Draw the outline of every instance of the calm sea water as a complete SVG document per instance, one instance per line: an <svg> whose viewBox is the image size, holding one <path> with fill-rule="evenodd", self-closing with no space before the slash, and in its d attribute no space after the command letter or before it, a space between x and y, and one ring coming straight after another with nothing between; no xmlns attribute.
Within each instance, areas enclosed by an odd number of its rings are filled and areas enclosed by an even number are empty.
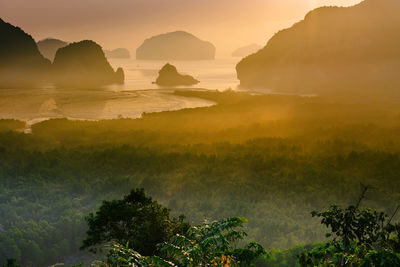
<svg viewBox="0 0 400 267"><path fill-rule="evenodd" d="M114 68L120 67L124 68L126 79L125 85L111 87L100 89L60 89L49 87L37 89L0 89L0 118L7 119L16 119L26 121L29 125L52 118L66 118L80 120L90 120L111 119L120 117L131 118L140 117L143 112L155 112L214 105L214 103L203 99L182 97L169 94L174 90L170 88L162 88L151 83L157 78L159 70L167 61L141 61L120 59L109 61ZM226 60L202 61L169 61L177 67L179 72L192 75L202 82L193 88L200 88L214 90L224 90L230 88L235 89L239 83L236 77L235 66L238 59L230 59Z"/></svg>
<svg viewBox="0 0 400 267"><path fill-rule="evenodd" d="M235 67L239 59L212 60L213 61L142 61L122 59L111 59L110 62L114 68L123 67L125 72L126 78L124 88L127 90L160 89L157 85L152 84L156 79L158 75L158 71L167 63L174 64L180 73L192 75L201 82L196 87L215 90L216 89L223 90L229 88L235 89L240 82L237 80Z"/></svg>

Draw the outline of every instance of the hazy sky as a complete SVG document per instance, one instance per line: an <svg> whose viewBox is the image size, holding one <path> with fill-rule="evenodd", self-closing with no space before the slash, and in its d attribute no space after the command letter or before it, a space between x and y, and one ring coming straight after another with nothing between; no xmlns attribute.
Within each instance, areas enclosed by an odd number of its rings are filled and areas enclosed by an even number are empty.
<svg viewBox="0 0 400 267"><path fill-rule="evenodd" d="M217 57L227 57L235 48L252 43L265 44L272 35L279 30L290 26L295 22L303 18L308 11L316 7L326 5L334 5L349 6L357 3L362 0L0 0L0 17L6 21L19 26L38 40L48 37L53 37L68 41L78 41L84 39L91 39L97 42L107 49L122 47L128 48L133 54L143 40L153 35L176 30L184 30L192 33L204 40L211 41L217 48Z"/></svg>

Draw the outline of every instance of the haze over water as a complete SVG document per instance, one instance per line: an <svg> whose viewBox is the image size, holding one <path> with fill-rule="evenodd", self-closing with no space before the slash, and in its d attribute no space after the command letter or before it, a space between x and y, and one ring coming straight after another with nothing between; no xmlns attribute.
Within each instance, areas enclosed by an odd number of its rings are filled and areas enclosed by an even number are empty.
<svg viewBox="0 0 400 267"><path fill-rule="evenodd" d="M163 61L139 61L132 59L109 59L113 68L124 67L126 77L124 85L112 86L101 89L65 89L50 87L45 87L37 89L0 90L0 118L7 119L16 119L26 121L29 125L52 118L66 118L78 120L89 120L112 119L121 117L128 118L139 118L143 112L157 112L169 110L177 110L185 108L193 108L213 105L213 102L202 99L177 96L171 94L175 88L163 88L151 83L157 78L158 70L167 62ZM170 61L177 66L179 72L191 74L202 82L193 88L198 88L214 90L224 90L230 88L235 89L239 83L236 77L235 68L238 59L228 59L224 60L204 61Z"/></svg>
<svg viewBox="0 0 400 267"><path fill-rule="evenodd" d="M294 0L280 1L264 0L246 1L242 0L226 1L190 1L172 0L166 5L160 0L149 1L133 0L124 0L115 2L103 0L73 1L59 1L41 0L35 1L5 0L0 2L0 14L3 19L22 28L33 36L36 41L49 37L58 38L69 42L87 39L95 40L106 49L124 47L131 51L133 56L135 50L145 39L160 33L179 30L186 30L205 40L212 42L217 47L217 57L228 57L235 48L255 42L263 46L273 34L303 18L306 12L319 6L328 5L336 5L351 6L361 0ZM68 90L49 88L38 89L34 91L25 89L0 91L0 118L10 118L22 120L32 123L50 118L62 118L95 120L122 117L137 118L144 112L152 112L204 106L214 104L205 100L179 97L166 93L173 91L160 88L152 83L156 79L158 71L167 61L110 60L115 70L118 66L124 69L126 78L124 86L114 86L101 90ZM190 74L202 82L196 88L224 90L228 88L236 89L239 83L236 77L235 65L240 58L223 60L205 61L168 62L175 65L181 73Z"/></svg>
<svg viewBox="0 0 400 267"><path fill-rule="evenodd" d="M239 84L237 77L235 67L240 58L230 58L228 59L207 60L199 61L169 61L122 59L109 59L109 61L114 68L122 66L126 74L125 83L121 88L125 90L161 89L160 87L153 83L156 79L158 75L158 72L167 62L177 67L179 72L192 75L201 82L195 87L214 90L218 89L223 90L228 88L235 89Z"/></svg>

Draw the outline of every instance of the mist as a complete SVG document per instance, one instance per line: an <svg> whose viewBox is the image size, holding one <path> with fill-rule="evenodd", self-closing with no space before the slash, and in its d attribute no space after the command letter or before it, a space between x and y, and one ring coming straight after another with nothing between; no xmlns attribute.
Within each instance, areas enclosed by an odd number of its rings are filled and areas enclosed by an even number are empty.
<svg viewBox="0 0 400 267"><path fill-rule="evenodd" d="M400 0L235 0L0 0L0 266L15 267L49 266L192 267L200 266L239 267L377 266L400 266L400 82Z"/></svg>
<svg viewBox="0 0 400 267"><path fill-rule="evenodd" d="M192 33L202 39L212 42L217 48L217 57L228 57L236 48L253 43L264 45L272 35L282 28L290 27L294 23L303 18L306 13L316 7L326 5L334 5L351 6L361 0L285 0L281 1L267 0L224 0L220 1L204 0L193 1L179 0L120 0L116 1L100 0L73 1L61 0L56 1L50 0L26 1L22 0L1 0L0 5L0 17L13 24L18 25L31 34L37 41L49 37L53 37L70 42L88 39L96 41L106 49L124 47L130 50L133 55L136 49L145 39L157 34L179 30L184 30Z"/></svg>

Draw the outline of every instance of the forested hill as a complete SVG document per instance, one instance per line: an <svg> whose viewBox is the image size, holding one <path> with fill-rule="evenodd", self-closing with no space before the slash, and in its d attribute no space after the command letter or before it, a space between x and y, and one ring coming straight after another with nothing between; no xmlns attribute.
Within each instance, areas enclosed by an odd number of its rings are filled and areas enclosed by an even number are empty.
<svg viewBox="0 0 400 267"><path fill-rule="evenodd" d="M146 114L140 119L122 119L99 121L71 121L60 119L42 122L32 127L32 134L17 133L25 123L11 120L0 120L0 264L6 263L7 258L15 258L21 266L49 266L56 263L77 264L93 260L88 252L79 250L87 228L85 216L99 208L103 200L119 199L132 189L140 187L161 204L171 209L174 217L184 214L192 225L234 216L248 218L247 231L249 239L261 243L267 250L296 247L282 256L276 256L277 265L260 264L256 266L293 266L302 244L308 244L324 240L325 229L309 213L314 210L321 210L332 204L346 205L354 203L358 196L360 183L373 187L363 205L393 214L400 196L400 130L399 123L400 106L388 103L338 103L318 98L270 95L254 95L229 91L221 92L181 91L177 95L205 98L219 103L212 107Z"/></svg>
<svg viewBox="0 0 400 267"><path fill-rule="evenodd" d="M331 91L353 93L377 89L380 93L392 90L400 83L399 67L400 63L400 18L397 13L400 8L400 2L396 0L366 0L357 5L350 7L322 7L308 13L305 18L288 29L283 30L274 35L264 48L258 52L243 59L237 66L238 78L243 86L263 86L271 89L323 94Z"/></svg>

